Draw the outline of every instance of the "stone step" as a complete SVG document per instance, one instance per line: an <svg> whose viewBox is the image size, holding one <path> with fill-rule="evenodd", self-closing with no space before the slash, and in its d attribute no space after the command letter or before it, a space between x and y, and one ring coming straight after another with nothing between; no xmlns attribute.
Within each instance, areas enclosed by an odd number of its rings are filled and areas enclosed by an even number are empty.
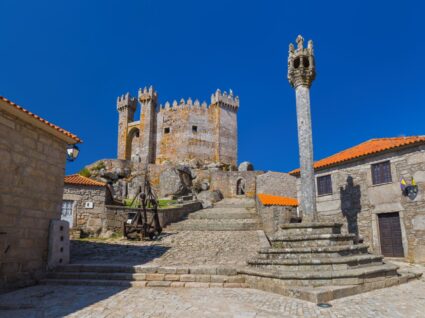
<svg viewBox="0 0 425 318"><path fill-rule="evenodd" d="M323 222L308 222L304 223L288 223L280 225L281 231L285 233L285 235L292 235L315 234L340 234L342 225L341 223Z"/></svg>
<svg viewBox="0 0 425 318"><path fill-rule="evenodd" d="M189 215L188 219L258 219L258 215L255 213L243 212L235 211L237 212L232 211L228 211L228 210L223 212L215 211L217 209L209 209L207 210L203 210L199 212L193 213ZM234 210L238 210L240 209L236 209Z"/></svg>
<svg viewBox="0 0 425 318"><path fill-rule="evenodd" d="M221 219L213 220L204 219L194 220L190 219L178 223L174 223L167 227L167 230L172 231L244 231L257 230L261 229L261 223L256 219L227 219L219 220Z"/></svg>
<svg viewBox="0 0 425 318"><path fill-rule="evenodd" d="M398 275L397 272L398 266L391 264L381 264L359 268L336 271L331 270L329 271L290 271L279 269L272 269L266 270L252 267L239 269L238 273L247 275L271 278L281 280L284 285L289 286L312 286L312 287L328 285L356 285L383 280L388 277L394 277Z"/></svg>
<svg viewBox="0 0 425 318"><path fill-rule="evenodd" d="M109 273L87 272L49 272L47 276L48 279L61 280L86 280L117 281L122 282L126 281L130 282L137 281L145 281L182 282L224 283L244 283L244 277L239 275L232 275L188 274L171 274L149 273Z"/></svg>
<svg viewBox="0 0 425 318"><path fill-rule="evenodd" d="M214 207L227 208L255 208L256 204L254 199L246 198L227 198L229 199L224 199L218 202L214 203Z"/></svg>
<svg viewBox="0 0 425 318"><path fill-rule="evenodd" d="M303 300L312 302L316 304L327 303L332 300L354 295L373 290L397 285L405 283L411 280L420 278L420 275L409 273L404 273L400 276L387 277L378 281L373 281L366 282L360 285L344 285L340 286L336 285L320 286L313 287L309 286L288 286L284 281L272 278L246 275L246 283L252 288L258 289L269 292L277 293L284 296L297 298Z"/></svg>
<svg viewBox="0 0 425 318"><path fill-rule="evenodd" d="M346 245L354 242L355 236L354 234L317 234L295 235L288 235L284 232L278 232L271 236L270 239L273 248L288 247L317 247L324 246L322 247L337 245Z"/></svg>
<svg viewBox="0 0 425 318"><path fill-rule="evenodd" d="M203 266L183 267L157 266L135 265L101 264L69 264L56 267L53 272L66 272L83 273L87 272L94 273L92 272L101 273L138 273L149 274L153 273L164 274L176 274L180 275L184 274L203 275L224 275L229 276L236 275L237 271L233 267L223 266Z"/></svg>
<svg viewBox="0 0 425 318"><path fill-rule="evenodd" d="M364 254L368 252L369 245L365 244L360 244L352 245L346 244L348 245L337 245L321 247L305 247L283 248L263 248L258 251L258 258L267 259L301 259L324 258L355 255Z"/></svg>
<svg viewBox="0 0 425 318"><path fill-rule="evenodd" d="M256 268L275 269L283 269L289 271L299 271L332 270L336 271L341 270L345 270L353 268L358 268L367 266L382 265L383 263L383 256L370 254L359 255L338 257L321 258L287 259L254 259L247 261L248 265Z"/></svg>
<svg viewBox="0 0 425 318"><path fill-rule="evenodd" d="M226 283L192 282L170 281L123 281L117 280L113 281L109 280L91 279L45 279L41 281L42 284L55 285L71 285L94 286L111 286L134 287L167 287L190 288L248 288L249 286L244 283Z"/></svg>

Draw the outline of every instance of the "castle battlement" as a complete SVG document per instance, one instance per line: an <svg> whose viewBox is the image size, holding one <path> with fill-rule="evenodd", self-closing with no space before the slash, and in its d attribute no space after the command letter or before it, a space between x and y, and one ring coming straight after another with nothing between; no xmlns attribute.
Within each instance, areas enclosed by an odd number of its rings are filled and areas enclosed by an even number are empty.
<svg viewBox="0 0 425 318"><path fill-rule="evenodd" d="M145 87L142 89L143 88L139 88L138 95L138 97L141 103L145 103L152 100L156 102L158 94L153 87L153 86L148 87L150 88Z"/></svg>
<svg viewBox="0 0 425 318"><path fill-rule="evenodd" d="M238 96L234 97L232 92L234 91L230 90L229 95L225 90L222 94L220 89L217 89L215 93L211 95L211 104L218 104L221 106L225 106L235 109L233 110L237 110L239 106L239 98Z"/></svg>
<svg viewBox="0 0 425 318"><path fill-rule="evenodd" d="M167 101L163 106L161 103L159 110L160 112L165 111L177 111L185 109L201 109L206 110L208 109L208 105L205 101L201 104L198 99L194 99L196 100L194 101L189 97L186 102L183 98L182 98L179 103L175 100L171 103Z"/></svg>
<svg viewBox="0 0 425 318"><path fill-rule="evenodd" d="M127 107L132 109L135 110L137 106L137 102L136 98L131 97L130 93L127 93L117 97L117 108L118 110L122 110Z"/></svg>

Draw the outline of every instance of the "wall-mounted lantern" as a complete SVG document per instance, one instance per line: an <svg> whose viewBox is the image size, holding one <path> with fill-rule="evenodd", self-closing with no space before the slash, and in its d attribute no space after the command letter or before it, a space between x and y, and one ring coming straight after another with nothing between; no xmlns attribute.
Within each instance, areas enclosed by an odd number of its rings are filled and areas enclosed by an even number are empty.
<svg viewBox="0 0 425 318"><path fill-rule="evenodd" d="M75 145L68 145L66 152L67 152L67 161L71 161L71 162L76 160L80 152L78 147L74 144Z"/></svg>

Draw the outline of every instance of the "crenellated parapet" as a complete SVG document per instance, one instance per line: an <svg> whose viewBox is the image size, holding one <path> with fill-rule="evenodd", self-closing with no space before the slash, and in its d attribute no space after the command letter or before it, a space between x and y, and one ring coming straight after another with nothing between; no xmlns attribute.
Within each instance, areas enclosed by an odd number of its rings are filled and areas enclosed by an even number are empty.
<svg viewBox="0 0 425 318"><path fill-rule="evenodd" d="M124 110L124 109L128 108L134 111L136 110L137 106L137 102L136 98L132 97L131 97L130 93L126 93L126 94L117 97L117 110L120 111Z"/></svg>
<svg viewBox="0 0 425 318"><path fill-rule="evenodd" d="M142 104L147 102L152 101L156 102L158 97L158 95L153 86L148 87L150 88L145 87L142 89L141 87L138 92L138 97L140 101Z"/></svg>
<svg viewBox="0 0 425 318"><path fill-rule="evenodd" d="M178 103L175 99L171 104L168 100L163 106L161 103L160 108L159 107L160 112L165 111L177 111L187 109L194 109L192 110L200 109L207 110L208 108L207 104L205 101L201 103L197 98L194 102L190 97L186 100L182 99Z"/></svg>
<svg viewBox="0 0 425 318"><path fill-rule="evenodd" d="M223 107L227 107L236 111L238 110L239 106L239 97L237 96L235 97L232 90L230 90L229 94L225 91L222 93L220 89L217 89L215 93L211 95L211 104L216 104L219 106Z"/></svg>
<svg viewBox="0 0 425 318"><path fill-rule="evenodd" d="M310 39L306 48L304 48L304 38L299 34L296 40L297 46L296 50L292 42L289 46L288 61L288 75L287 73L288 80L291 86L295 88L301 85L305 86L310 87L316 75L315 68L314 54L313 47L313 43Z"/></svg>

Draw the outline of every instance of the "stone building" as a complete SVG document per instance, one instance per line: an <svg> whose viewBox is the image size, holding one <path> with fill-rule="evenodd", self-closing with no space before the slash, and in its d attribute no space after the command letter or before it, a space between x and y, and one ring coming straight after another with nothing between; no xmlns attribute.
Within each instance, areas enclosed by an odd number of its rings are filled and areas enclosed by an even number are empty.
<svg viewBox="0 0 425 318"><path fill-rule="evenodd" d="M0 97L0 243L0 291L6 290L32 284L43 275L47 265L49 226L52 220L59 220L62 198L67 145L82 142L78 137L45 120L3 97Z"/></svg>
<svg viewBox="0 0 425 318"><path fill-rule="evenodd" d="M64 187L62 207L62 220L68 221L71 229L78 230L85 234L94 233L99 234L102 230L102 219L105 213L105 205L110 204L112 200L110 192L105 183L101 182L79 175L70 175L65 177L64 182Z"/></svg>
<svg viewBox="0 0 425 318"><path fill-rule="evenodd" d="M405 137L372 139L314 163L317 189L317 208L320 220L344 223L345 231L357 234L359 240L370 244L373 251L389 257L403 257L412 262L425 262L425 136ZM299 178L299 169L289 173ZM300 183L298 178L298 192Z"/></svg>
<svg viewBox="0 0 425 318"><path fill-rule="evenodd" d="M117 108L119 115L118 142L118 159L127 160L141 163L140 167L145 167L149 164L161 164L165 162L176 163L188 162L192 160L196 160L203 165L214 163L221 163L235 168L237 164L237 113L239 106L239 98L233 96L232 91L228 94L219 90L212 94L210 106L205 101L201 104L198 100L192 101L192 99L170 102L165 102L164 106L158 104L158 93L151 87L139 90L138 99L141 105L140 118L136 118L137 100L128 93L118 98L117 103Z"/></svg>

